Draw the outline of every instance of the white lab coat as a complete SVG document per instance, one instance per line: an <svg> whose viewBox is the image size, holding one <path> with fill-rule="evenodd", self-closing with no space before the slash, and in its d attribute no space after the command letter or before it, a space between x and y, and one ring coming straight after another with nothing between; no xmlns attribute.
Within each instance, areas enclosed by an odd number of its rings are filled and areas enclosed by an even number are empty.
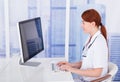
<svg viewBox="0 0 120 82"><path fill-rule="evenodd" d="M82 65L80 69L86 69L99 68L103 68L103 70L101 76L105 75L108 71L108 50L107 43L104 37L99 30L98 32L96 32L92 38L91 39L91 40L88 45L84 48L82 56ZM85 80L89 81L94 79L96 78L90 77L86 77L82 76L84 79Z"/></svg>

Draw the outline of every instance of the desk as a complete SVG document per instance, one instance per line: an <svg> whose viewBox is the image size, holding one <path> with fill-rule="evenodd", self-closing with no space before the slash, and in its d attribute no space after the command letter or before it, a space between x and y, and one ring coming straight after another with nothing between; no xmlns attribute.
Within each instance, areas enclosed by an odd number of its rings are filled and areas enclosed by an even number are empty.
<svg viewBox="0 0 120 82"><path fill-rule="evenodd" d="M51 67L51 63L50 62L54 60L57 61L63 60L65 59L57 58L33 58L29 61L40 62L42 63L40 65L36 67L30 66L19 65L19 57L14 57L10 59L8 64L0 73L0 82L74 82L74 79L73 81L72 76L70 72L59 71L57 72L52 71Z"/></svg>

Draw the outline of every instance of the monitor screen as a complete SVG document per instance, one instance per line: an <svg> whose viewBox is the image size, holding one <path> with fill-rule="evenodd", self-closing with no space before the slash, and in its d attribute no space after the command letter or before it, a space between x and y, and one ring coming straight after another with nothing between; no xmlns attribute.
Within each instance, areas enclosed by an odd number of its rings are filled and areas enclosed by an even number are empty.
<svg viewBox="0 0 120 82"><path fill-rule="evenodd" d="M24 63L30 59L35 56L39 53L44 50L43 37L42 32L41 21L40 17L38 17L36 18L30 19L22 21L21 21L18 23L19 27L19 33L20 37L21 49L20 48L21 52L21 62Z"/></svg>

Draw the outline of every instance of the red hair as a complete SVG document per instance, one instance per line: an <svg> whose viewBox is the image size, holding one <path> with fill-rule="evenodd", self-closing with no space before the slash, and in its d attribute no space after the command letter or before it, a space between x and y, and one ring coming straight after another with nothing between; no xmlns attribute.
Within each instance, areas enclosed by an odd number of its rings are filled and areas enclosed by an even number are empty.
<svg viewBox="0 0 120 82"><path fill-rule="evenodd" d="M88 9L90 10L85 10L87 11L83 12L82 17L82 19L88 22L95 22L96 26L99 28L100 25L102 27L100 29L102 34L106 40L107 42L107 34L105 26L101 23L101 17L97 11L93 9Z"/></svg>

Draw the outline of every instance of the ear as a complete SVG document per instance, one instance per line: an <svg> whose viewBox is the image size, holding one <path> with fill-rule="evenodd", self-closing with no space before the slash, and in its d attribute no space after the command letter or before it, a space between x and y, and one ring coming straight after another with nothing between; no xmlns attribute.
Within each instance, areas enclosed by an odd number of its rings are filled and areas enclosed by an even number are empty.
<svg viewBox="0 0 120 82"><path fill-rule="evenodd" d="M90 25L95 26L96 25L94 21L90 23L92 24Z"/></svg>

